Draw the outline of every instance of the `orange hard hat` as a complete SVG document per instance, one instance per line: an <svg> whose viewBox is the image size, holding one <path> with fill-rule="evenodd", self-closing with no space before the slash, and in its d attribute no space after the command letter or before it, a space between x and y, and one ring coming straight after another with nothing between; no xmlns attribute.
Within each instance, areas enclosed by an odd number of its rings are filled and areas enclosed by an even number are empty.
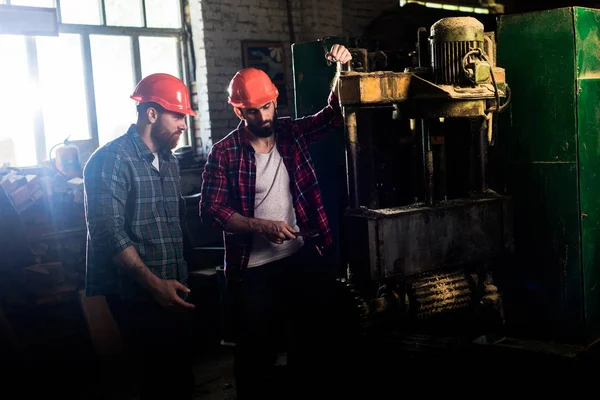
<svg viewBox="0 0 600 400"><path fill-rule="evenodd" d="M152 102L156 103L169 111L194 116L198 115L191 108L189 91L185 84L179 79L174 76L163 73L157 73L146 76L138 83L133 94L129 97L139 103Z"/></svg>
<svg viewBox="0 0 600 400"><path fill-rule="evenodd" d="M254 68L247 68L237 72L230 82L228 90L229 95L228 100L229 104L237 108L253 108L261 106L277 99L279 93L276 87L268 76L264 71Z"/></svg>

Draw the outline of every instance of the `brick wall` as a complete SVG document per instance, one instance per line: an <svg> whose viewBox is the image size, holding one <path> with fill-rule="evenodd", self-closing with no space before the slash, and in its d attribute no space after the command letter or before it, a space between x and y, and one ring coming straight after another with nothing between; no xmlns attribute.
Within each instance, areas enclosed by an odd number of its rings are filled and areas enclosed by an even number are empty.
<svg viewBox="0 0 600 400"><path fill-rule="evenodd" d="M196 72L199 107L199 130L204 149L210 148L211 144L219 140L236 127L239 122L232 109L227 103L227 87L230 80L238 70L242 68L242 40L262 40L283 42L287 82L287 105L280 105L279 111L281 115L293 115L293 82L291 62L291 41L286 4L286 0L190 0L190 12L197 68ZM314 40L327 35L339 35L342 31L342 0L329 1L307 0L291 0L295 42Z"/></svg>
<svg viewBox="0 0 600 400"><path fill-rule="evenodd" d="M395 7L399 7L399 0L342 0L343 15L343 19L342 23L344 35L352 37L359 37L363 35L364 30L370 22L381 14L384 10Z"/></svg>

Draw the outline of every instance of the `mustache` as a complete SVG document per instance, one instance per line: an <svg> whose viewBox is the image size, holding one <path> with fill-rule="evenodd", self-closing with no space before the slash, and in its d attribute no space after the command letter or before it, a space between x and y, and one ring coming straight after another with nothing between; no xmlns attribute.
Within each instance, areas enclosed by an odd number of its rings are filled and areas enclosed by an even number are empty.
<svg viewBox="0 0 600 400"><path fill-rule="evenodd" d="M263 138L267 138L271 136L276 132L278 127L277 112L275 112L272 120L268 120L264 122L262 126L258 126L247 124L248 129L252 132L255 136Z"/></svg>
<svg viewBox="0 0 600 400"><path fill-rule="evenodd" d="M248 129L256 136L258 137L265 138L272 136L275 132L275 127L273 121L271 124L264 126L260 126L248 125Z"/></svg>

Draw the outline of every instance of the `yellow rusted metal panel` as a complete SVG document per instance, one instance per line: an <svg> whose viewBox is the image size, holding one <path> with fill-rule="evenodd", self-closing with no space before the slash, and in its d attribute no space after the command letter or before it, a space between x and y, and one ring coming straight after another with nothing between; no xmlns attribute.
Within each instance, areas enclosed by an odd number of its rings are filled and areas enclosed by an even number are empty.
<svg viewBox="0 0 600 400"><path fill-rule="evenodd" d="M412 74L408 73L384 72L358 73L348 72L340 77L339 92L340 101L342 105L389 103L402 102L408 99L409 88Z"/></svg>
<svg viewBox="0 0 600 400"><path fill-rule="evenodd" d="M411 73L382 71L369 73L347 72L340 75L339 90L339 98L342 106L353 105L369 105L399 103L417 101L437 101L441 100L449 102L460 101L458 105L448 107L459 109L464 108L463 101L469 100L493 99L495 95L494 85L490 84L484 84L473 87L460 87L452 85L438 85ZM493 72L497 75L497 82L502 85L505 79L502 69L495 68ZM505 98L506 94L504 90L499 89L499 97ZM486 115L481 112L477 112L476 115ZM471 112L468 116L473 116Z"/></svg>

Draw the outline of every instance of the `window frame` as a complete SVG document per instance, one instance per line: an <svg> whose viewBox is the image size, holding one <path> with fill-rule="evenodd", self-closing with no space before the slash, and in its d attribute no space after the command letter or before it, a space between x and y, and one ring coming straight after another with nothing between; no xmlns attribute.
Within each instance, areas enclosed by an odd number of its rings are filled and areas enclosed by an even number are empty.
<svg viewBox="0 0 600 400"><path fill-rule="evenodd" d="M186 61L188 56L187 51L188 38L185 27L185 5L183 0L179 0L181 28L153 28L147 27L146 9L146 0L141 0L143 26L139 27L117 26L106 25L106 13L105 0L100 0L102 25L66 24L61 22L61 0L55 0L59 34L78 34L81 38L81 52L83 67L85 94L88 116L88 126L91 139L72 141L82 148L95 149L99 147L98 125L92 59L92 52L89 35L126 36L131 38L131 47L133 74L132 91L135 86L142 78L142 71L140 47L139 40L140 36L149 37L163 37L176 38L178 45L178 67L183 81L190 87L188 80L191 75ZM47 161L49 156L48 151L57 143L46 143L43 114L43 106L41 102L35 102L34 117L34 140L38 165ZM34 85L39 86L40 81L38 64L37 41L35 36L24 36L28 62L30 79ZM194 140L192 135L193 117L188 117L187 131L183 137L182 145L193 145ZM5 4L10 5L10 0L5 0ZM30 166L16 166L25 168Z"/></svg>

